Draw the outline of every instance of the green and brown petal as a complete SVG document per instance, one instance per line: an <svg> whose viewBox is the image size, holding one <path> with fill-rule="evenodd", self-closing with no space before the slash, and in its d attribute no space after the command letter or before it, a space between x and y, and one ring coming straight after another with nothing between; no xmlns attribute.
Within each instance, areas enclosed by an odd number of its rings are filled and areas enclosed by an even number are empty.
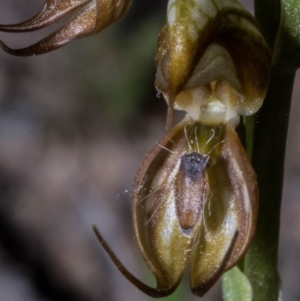
<svg viewBox="0 0 300 301"><path fill-rule="evenodd" d="M157 290L172 292L178 285L189 264L192 266L190 277L192 291L197 295L203 295L218 279L224 272L233 266L240 260L247 250L254 234L257 216L258 194L256 176L235 132L231 124L208 125L189 119L185 119L148 154L137 175L133 197L133 219L137 242L146 262L157 279ZM187 155L207 159L195 165L197 172L182 168L183 160ZM190 219L186 210L178 200L182 193L185 197L186 207L193 208L194 217ZM183 185L182 180L190 181L189 185ZM179 188L188 190L178 194Z"/></svg>
<svg viewBox="0 0 300 301"><path fill-rule="evenodd" d="M192 292L196 295L203 296L224 272L236 265L249 248L255 231L258 208L258 193L256 176L231 123L207 124L187 117L161 140L145 158L137 174L133 192L132 207L134 231L137 243L146 263L156 278L157 286L153 288L145 284L131 274L123 265L107 244L98 230L94 228L101 244L120 272L133 284L142 291L152 297L163 297L172 293L178 286L186 270L191 266L190 273L190 284Z"/></svg>

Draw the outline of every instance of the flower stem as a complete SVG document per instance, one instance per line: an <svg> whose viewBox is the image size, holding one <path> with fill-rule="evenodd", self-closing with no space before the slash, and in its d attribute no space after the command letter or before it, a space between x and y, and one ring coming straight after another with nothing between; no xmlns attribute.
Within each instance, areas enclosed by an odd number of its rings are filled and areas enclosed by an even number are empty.
<svg viewBox="0 0 300 301"><path fill-rule="evenodd" d="M272 72L272 76L267 96L263 106L256 117L256 123L252 161L258 178L258 183L260 191L260 204L256 235L251 247L245 259L244 270L252 285L253 293L253 300L258 301L262 301L266 300L271 301L279 300L279 278L277 270L278 247L280 219L280 211L283 180L285 149L291 98L295 72L282 70L279 66L274 66Z"/></svg>
<svg viewBox="0 0 300 301"><path fill-rule="evenodd" d="M271 49L273 50L274 45L276 37L278 31L280 16L280 0L255 0L255 16L258 21L261 28L262 33L268 44Z"/></svg>
<svg viewBox="0 0 300 301"><path fill-rule="evenodd" d="M280 225L280 214L284 169L285 150L291 100L295 75L295 70L287 66L282 62L278 61L276 65L273 65L271 79L266 98L261 109L255 117L255 123L254 132L252 132L253 146L252 160L254 168L257 174L260 193L260 204L256 235L251 247L245 258L244 267L244 271L251 284L253 293L253 300L258 301L274 301L280 300L280 283L277 268L279 235ZM278 28L280 13L280 1L255 0L256 14L264 35L271 49L273 49Z"/></svg>

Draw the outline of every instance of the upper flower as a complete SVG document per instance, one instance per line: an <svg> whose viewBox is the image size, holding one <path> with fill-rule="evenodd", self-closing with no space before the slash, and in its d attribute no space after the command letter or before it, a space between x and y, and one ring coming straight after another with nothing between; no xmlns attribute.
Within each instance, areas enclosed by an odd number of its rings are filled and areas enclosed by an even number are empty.
<svg viewBox="0 0 300 301"><path fill-rule="evenodd" d="M124 16L132 3L132 0L47 0L43 10L31 19L22 23L11 25L0 25L0 31L13 32L25 32L37 30L52 24L68 15L74 15L66 24L56 31L38 42L28 47L20 49L11 49L0 40L0 47L7 52L14 55L25 56L41 54L54 50L78 39L96 34L108 26L116 22Z"/></svg>
<svg viewBox="0 0 300 301"><path fill-rule="evenodd" d="M260 32L256 21L252 15L248 12L235 0L184 0L170 0L168 4L167 23L160 35L158 52L156 58L157 69L156 80L156 88L162 92L170 107L169 118L171 118L173 108L186 110L193 119L198 120L203 113L201 107L211 100L215 101L216 106L210 106L214 109L219 110L221 105L216 100L225 106L227 121L235 115L250 115L256 112L260 107L265 95L270 75L271 57L269 49Z"/></svg>

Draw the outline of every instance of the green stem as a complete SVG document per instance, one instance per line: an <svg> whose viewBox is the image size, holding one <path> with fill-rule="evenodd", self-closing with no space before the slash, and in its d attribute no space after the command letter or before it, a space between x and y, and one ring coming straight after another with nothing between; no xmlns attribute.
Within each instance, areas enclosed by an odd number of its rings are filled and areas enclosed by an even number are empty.
<svg viewBox="0 0 300 301"><path fill-rule="evenodd" d="M278 29L280 17L280 0L255 0L255 14L256 18L260 24L261 30L267 42L271 49L273 49Z"/></svg>
<svg viewBox="0 0 300 301"><path fill-rule="evenodd" d="M272 72L272 76L267 95L263 106L256 117L256 124L253 154L253 165L258 177L258 183L260 191L260 204L256 235L251 247L245 259L244 272L248 277L252 285L254 301L274 301L279 299L279 278L277 270L278 249L280 218L280 212L283 178L285 150L290 107L295 71L285 70L278 66L274 66Z"/></svg>
<svg viewBox="0 0 300 301"><path fill-rule="evenodd" d="M267 96L261 109L256 116L253 140L253 151L252 162L258 178L258 183L260 191L260 204L256 235L251 247L245 258L244 271L251 283L253 294L253 301L276 301L280 299L280 283L277 268L279 235L280 225L280 212L282 192L284 169L285 148L287 135L289 116L292 93L295 74L295 70L289 68L282 63L278 62L272 69L272 74ZM280 1L260 0L256 0L256 14L264 35L272 50L273 49L279 22L280 14Z"/></svg>
<svg viewBox="0 0 300 301"><path fill-rule="evenodd" d="M255 116L248 116L243 118L244 123L245 127L245 135L246 139L245 143L245 147L247 155L250 160L252 159L253 148L254 138L255 120Z"/></svg>
<svg viewBox="0 0 300 301"><path fill-rule="evenodd" d="M248 155L252 153L252 162L257 175L260 192L260 203L256 234L250 249L245 258L243 270L251 284L253 301L275 301L280 300L280 283L277 268L280 221L280 214L284 169L285 150L292 93L296 67L290 56L285 55L284 49L291 47L294 52L298 45L291 44L289 40L292 33L299 33L294 29L298 27L299 19L295 18L289 18L282 23L280 40L276 42L276 64L272 68L271 80L263 106L255 117L246 117L246 146ZM280 16L280 0L255 0L255 12L262 31L271 49L274 50ZM296 15L285 2L287 15L291 12ZM298 40L293 36L293 43Z"/></svg>

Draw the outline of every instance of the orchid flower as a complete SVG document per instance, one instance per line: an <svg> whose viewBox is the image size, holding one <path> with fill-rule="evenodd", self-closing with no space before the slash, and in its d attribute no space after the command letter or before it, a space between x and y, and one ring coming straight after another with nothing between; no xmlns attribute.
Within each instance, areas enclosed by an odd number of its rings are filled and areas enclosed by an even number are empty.
<svg viewBox="0 0 300 301"><path fill-rule="evenodd" d="M163 138L146 157L138 171L133 191L132 209L134 230L138 246L148 266L156 278L157 288L149 287L131 274L118 259L95 227L94 229L103 247L121 273L138 288L152 297L162 297L170 294L176 289L190 264L190 284L192 292L202 297L224 272L236 265L243 257L249 247L255 232L258 209L258 191L256 175L235 131L242 115L246 116L254 114L261 106L266 93L270 75L271 55L254 18L236 1L184 0L170 0L168 5L167 22L160 35L156 61L157 69L155 85L158 91L162 93L169 107L167 128L172 129L173 108L186 111L187 117Z"/></svg>
<svg viewBox="0 0 300 301"><path fill-rule="evenodd" d="M236 265L246 253L254 236L258 211L258 187L255 173L235 130L240 121L240 116L248 116L257 112L263 103L270 77L271 55L268 47L253 16L236 0L168 0L167 21L160 34L157 54L155 60L157 69L155 84L157 90L162 93L168 105L167 134L145 158L137 174L133 190L132 209L134 231L138 247L146 263L156 278L157 286L153 288L142 282L128 271L111 249L95 226L94 230L102 246L115 265L125 277L143 292L153 297L163 297L172 293L179 285L184 273L190 265L190 284L192 292L202 297L224 272ZM19 32L38 30L70 14L74 15L62 28L33 45L22 49L12 49L2 42L0 46L9 53L23 56L41 54L58 48L74 40L95 34L123 17L131 4L131 0L48 0L42 12L28 21L14 25L0 25L0 31ZM188 115L173 129L173 109L184 110Z"/></svg>

